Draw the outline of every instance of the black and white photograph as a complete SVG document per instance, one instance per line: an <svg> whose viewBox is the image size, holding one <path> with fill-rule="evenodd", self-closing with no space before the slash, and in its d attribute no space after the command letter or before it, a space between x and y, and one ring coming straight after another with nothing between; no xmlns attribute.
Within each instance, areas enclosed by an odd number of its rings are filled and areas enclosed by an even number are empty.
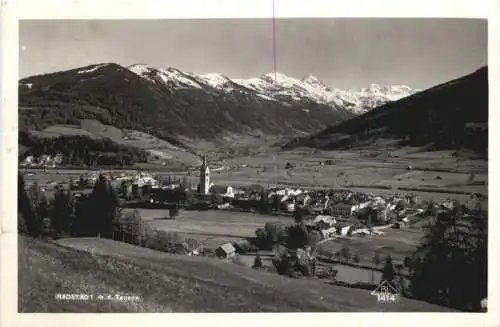
<svg viewBox="0 0 500 327"><path fill-rule="evenodd" d="M274 17L267 18L63 19L18 20L18 58L17 286L18 313L172 313L361 312L478 313L478 317L488 313L488 119L489 115L488 20L479 18L399 17Z"/></svg>

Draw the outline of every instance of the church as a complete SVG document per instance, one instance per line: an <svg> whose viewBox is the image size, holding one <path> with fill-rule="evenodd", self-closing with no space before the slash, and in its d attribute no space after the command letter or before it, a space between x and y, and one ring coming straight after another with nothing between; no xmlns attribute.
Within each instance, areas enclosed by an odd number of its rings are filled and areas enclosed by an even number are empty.
<svg viewBox="0 0 500 327"><path fill-rule="evenodd" d="M206 195L214 193L219 194L227 198L234 198L234 194L232 186L217 186L212 183L210 179L210 171L206 155L203 155L203 162L200 168L200 172L199 193Z"/></svg>

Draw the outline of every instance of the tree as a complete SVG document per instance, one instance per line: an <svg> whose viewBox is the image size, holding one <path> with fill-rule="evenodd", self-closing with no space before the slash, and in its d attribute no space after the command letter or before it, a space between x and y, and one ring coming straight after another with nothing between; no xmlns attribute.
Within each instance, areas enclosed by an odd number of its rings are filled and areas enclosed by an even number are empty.
<svg viewBox="0 0 500 327"><path fill-rule="evenodd" d="M457 205L453 209L442 212L436 218L427 228L425 237L417 253L423 256L423 260L414 269L411 276L411 290L414 296L420 299L468 311L480 311L480 300L485 298L487 293L487 261L488 217L487 212L479 207L470 209Z"/></svg>
<svg viewBox="0 0 500 327"><path fill-rule="evenodd" d="M107 238L112 238L113 232L113 226L115 218L119 215L118 200L115 192L107 180L104 175L100 174L90 197L91 210L92 214L91 220L92 224L91 225L95 234Z"/></svg>
<svg viewBox="0 0 500 327"><path fill-rule="evenodd" d="M175 205L169 209L169 217L170 219L174 219L178 216L179 212L178 206L177 204L173 204Z"/></svg>
<svg viewBox="0 0 500 327"><path fill-rule="evenodd" d="M45 194L42 190L36 181L29 189L29 197L31 201L32 206L36 222L39 227L39 232L42 232L42 221L45 219L50 217L50 204Z"/></svg>
<svg viewBox="0 0 500 327"><path fill-rule="evenodd" d="M395 272L391 256L387 256L385 260L384 269L383 267L382 276L382 281L385 281L394 286L393 281L395 276Z"/></svg>
<svg viewBox="0 0 500 327"><path fill-rule="evenodd" d="M265 191L264 190L260 192L259 201L259 209L260 213L268 213L270 208L267 200L267 195Z"/></svg>
<svg viewBox="0 0 500 327"><path fill-rule="evenodd" d="M360 260L359 256L356 254L355 254L353 258L353 262L356 264L359 264Z"/></svg>
<svg viewBox="0 0 500 327"><path fill-rule="evenodd" d="M261 257L258 255L256 255L253 266L253 268L259 268L263 266Z"/></svg>
<svg viewBox="0 0 500 327"><path fill-rule="evenodd" d="M210 197L211 199L211 203L218 206L219 205L223 203L223 198L220 194L216 193L212 193Z"/></svg>
<svg viewBox="0 0 500 327"><path fill-rule="evenodd" d="M379 266L381 262L380 251L375 251L373 256L372 261L377 268ZM374 272L372 269L371 278L373 284L375 279L374 275Z"/></svg>
<svg viewBox="0 0 500 327"><path fill-rule="evenodd" d="M267 248L268 238L266 231L262 228L258 228L256 231L256 242L258 247L262 249L263 249Z"/></svg>
<svg viewBox="0 0 500 327"><path fill-rule="evenodd" d="M55 230L56 237L60 237L63 233L68 231L73 213L72 201L72 197L71 193L61 188L55 192L51 218L52 218L52 223Z"/></svg>
<svg viewBox="0 0 500 327"><path fill-rule="evenodd" d="M184 190L188 189L188 180L186 175L184 175L182 179L181 186L182 189Z"/></svg>
<svg viewBox="0 0 500 327"><path fill-rule="evenodd" d="M92 218L90 197L86 195L81 195L74 198L74 220L71 226L71 233L75 236L95 236L95 232L93 232L93 220Z"/></svg>
<svg viewBox="0 0 500 327"><path fill-rule="evenodd" d="M307 229L303 223L298 223L300 224L295 224L288 227L287 230L288 238L287 243L287 247L291 249L296 249L303 248L309 244L309 240L308 237L309 235Z"/></svg>
<svg viewBox="0 0 500 327"><path fill-rule="evenodd" d="M295 222L299 224L300 223L302 223L305 215L304 214L304 210L300 207L296 207L293 214Z"/></svg>
<svg viewBox="0 0 500 327"><path fill-rule="evenodd" d="M86 179L85 179L83 175L80 175L78 185L79 189L83 189L87 187L87 183L88 184Z"/></svg>
<svg viewBox="0 0 500 327"><path fill-rule="evenodd" d="M308 232L308 244L311 248L312 251L314 251L318 242L321 240L321 236L319 232L320 231L315 230Z"/></svg>
<svg viewBox="0 0 500 327"><path fill-rule="evenodd" d="M264 229L266 231L267 235L268 242L270 246L275 245L273 244L278 243L279 239L279 238L283 230L282 226L276 223L269 223L269 222L265 224Z"/></svg>
<svg viewBox="0 0 500 327"><path fill-rule="evenodd" d="M402 275L402 270L404 267L404 265L402 264L396 264L396 266L395 267L398 274L399 288L401 291L402 292L403 292L405 288L404 285L404 279Z"/></svg>
<svg viewBox="0 0 500 327"><path fill-rule="evenodd" d="M279 212L281 207L281 203L280 199L278 195L274 195L273 200L273 207L275 211L275 212Z"/></svg>
<svg viewBox="0 0 500 327"><path fill-rule="evenodd" d="M40 222L37 218L36 214L33 207L33 204L28 195L25 188L25 184L24 179L21 173L18 173L18 213L20 214L18 220L18 232L25 232L32 236L38 236L40 232Z"/></svg>

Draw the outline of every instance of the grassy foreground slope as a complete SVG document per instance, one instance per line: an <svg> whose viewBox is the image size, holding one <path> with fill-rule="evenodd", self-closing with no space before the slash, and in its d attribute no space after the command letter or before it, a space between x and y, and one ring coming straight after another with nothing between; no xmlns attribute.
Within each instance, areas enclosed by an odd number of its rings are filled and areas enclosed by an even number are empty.
<svg viewBox="0 0 500 327"><path fill-rule="evenodd" d="M62 244L48 243L26 237L19 237L19 312L269 312L278 311L283 312L306 311L313 312L338 311L447 311L447 309L421 302L403 299L397 304L377 304L376 299L366 291L326 285L316 280L295 280L207 258L174 256L113 241L100 239L63 239ZM141 302L87 301L59 301L54 298L57 293L119 294L140 296Z"/></svg>

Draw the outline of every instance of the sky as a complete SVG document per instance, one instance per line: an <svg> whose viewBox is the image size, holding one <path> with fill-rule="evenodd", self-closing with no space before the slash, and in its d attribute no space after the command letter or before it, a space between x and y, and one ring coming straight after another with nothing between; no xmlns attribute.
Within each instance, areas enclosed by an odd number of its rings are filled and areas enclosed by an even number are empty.
<svg viewBox="0 0 500 327"><path fill-rule="evenodd" d="M487 64L487 20L469 19L426 19L350 18L308 19L276 19L276 71L297 78L314 75L331 87L347 89L358 89L372 84L389 85L407 85L414 88L424 89L470 73ZM232 78L248 78L274 72L273 55L273 25L271 19L196 19L166 19L162 20L135 20L21 21L19 28L20 78L101 63L112 62L125 66L140 63L159 68L174 67L183 71L201 74L217 72Z"/></svg>

